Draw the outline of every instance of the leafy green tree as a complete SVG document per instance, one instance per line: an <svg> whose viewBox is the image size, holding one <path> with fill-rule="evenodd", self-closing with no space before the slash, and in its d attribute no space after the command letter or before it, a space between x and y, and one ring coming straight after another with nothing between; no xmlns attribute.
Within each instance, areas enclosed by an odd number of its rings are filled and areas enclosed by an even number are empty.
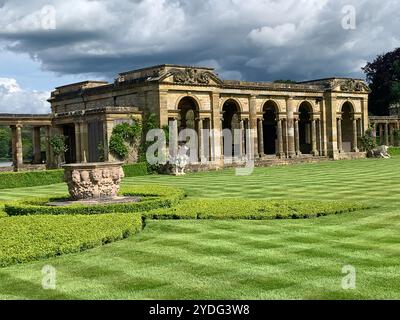
<svg viewBox="0 0 400 320"><path fill-rule="evenodd" d="M372 114L377 115L387 115L389 112L389 106L400 101L400 48L399 48L391 52L378 56L373 62L369 62L363 69L366 75L368 84L372 90L369 101L369 109Z"/></svg>
<svg viewBox="0 0 400 320"><path fill-rule="evenodd" d="M11 144L11 134L9 129L5 128L0 128L0 159L9 159L11 156L10 152Z"/></svg>
<svg viewBox="0 0 400 320"><path fill-rule="evenodd" d="M53 155L57 158L57 162L59 166L60 165L62 161L64 154L68 151L68 147L66 143L66 137L62 135L55 135L50 137L49 138L49 143L52 149L52 150Z"/></svg>

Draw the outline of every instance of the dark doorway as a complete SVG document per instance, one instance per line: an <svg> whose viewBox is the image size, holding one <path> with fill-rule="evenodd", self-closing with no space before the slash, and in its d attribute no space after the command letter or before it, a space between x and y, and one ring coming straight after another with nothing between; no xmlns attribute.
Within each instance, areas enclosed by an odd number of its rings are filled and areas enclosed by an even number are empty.
<svg viewBox="0 0 400 320"><path fill-rule="evenodd" d="M264 154L269 155L273 155L277 153L276 143L277 139L277 108L276 104L272 101L268 101L263 108L264 113L263 120L264 118L263 125L264 123L263 130Z"/></svg>
<svg viewBox="0 0 400 320"><path fill-rule="evenodd" d="M75 125L73 124L65 124L67 125L63 125L63 135L65 136L66 140L67 150L65 153L65 162L68 163L76 163L76 150L75 129Z"/></svg>
<svg viewBox="0 0 400 320"><path fill-rule="evenodd" d="M343 104L342 109L342 146L344 152L351 152L353 147L352 145L353 135L352 113L354 112L353 105L349 102L347 102Z"/></svg>
<svg viewBox="0 0 400 320"><path fill-rule="evenodd" d="M89 162L95 162L104 161L104 151L103 122L101 121L90 121L92 122L88 122L88 138L89 144L88 142L89 152Z"/></svg>
<svg viewBox="0 0 400 320"><path fill-rule="evenodd" d="M312 109L311 105L307 102L304 102L300 105L299 110L299 132L300 152L303 154L311 154L312 149L311 128L311 117Z"/></svg>
<svg viewBox="0 0 400 320"><path fill-rule="evenodd" d="M230 130L232 135L232 154L223 154L226 156L239 156L240 150L239 145L235 145L235 130L240 129L240 109L236 101L231 98L224 103L223 108L223 130ZM225 141L228 141L228 139L224 139L224 152L225 150Z"/></svg>

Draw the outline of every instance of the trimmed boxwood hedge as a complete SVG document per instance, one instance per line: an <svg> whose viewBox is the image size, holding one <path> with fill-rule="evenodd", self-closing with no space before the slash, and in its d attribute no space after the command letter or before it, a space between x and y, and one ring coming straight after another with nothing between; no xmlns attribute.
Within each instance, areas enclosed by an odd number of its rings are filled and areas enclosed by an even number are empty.
<svg viewBox="0 0 400 320"><path fill-rule="evenodd" d="M148 173L147 163L143 162L143 163L132 164L128 164L123 166L123 170L126 178L127 177L142 176L149 174Z"/></svg>
<svg viewBox="0 0 400 320"><path fill-rule="evenodd" d="M388 152L391 156L395 156L400 155L400 147L390 147L388 150Z"/></svg>
<svg viewBox="0 0 400 320"><path fill-rule="evenodd" d="M45 171L38 171L16 172L4 172L0 173L0 189L7 189L16 188L31 187L45 185L49 185L53 184L62 183L63 181L64 170L47 170Z"/></svg>
<svg viewBox="0 0 400 320"><path fill-rule="evenodd" d="M261 200L239 199L195 199L182 201L176 206L169 208L160 208L143 213L144 217L152 219L251 219L255 220L272 219L286 219L290 218L294 219L315 217L350 212L367 208L367 206L360 203L345 202L339 201L318 201L306 200L302 201L298 200Z"/></svg>
<svg viewBox="0 0 400 320"><path fill-rule="evenodd" d="M0 224L0 267L45 258L56 256L63 254L81 251L108 243L125 238L132 234L139 232L142 228L142 218L140 214L126 214L114 213L109 214L89 216L85 215L69 215L53 216L49 215L14 217L10 217L1 219Z"/></svg>
<svg viewBox="0 0 400 320"><path fill-rule="evenodd" d="M33 171L19 172L0 172L0 189L6 189L17 188L30 187L62 183L64 175L64 170L60 169L54 170ZM139 163L135 164L129 164L122 166L126 177L142 176L148 174L147 167L147 163Z"/></svg>
<svg viewBox="0 0 400 320"><path fill-rule="evenodd" d="M176 205L179 201L186 196L183 190L171 187L156 185L144 185L140 186L130 186L122 187L120 194L127 196L141 196L141 202L131 203L103 204L86 206L81 204L65 206L50 206L46 204L51 201L61 200L59 198L49 197L43 198L27 199L11 202L5 204L5 211L9 216L28 215L47 214L51 215L70 214L98 214L119 212L124 213L141 212L164 207L164 208Z"/></svg>

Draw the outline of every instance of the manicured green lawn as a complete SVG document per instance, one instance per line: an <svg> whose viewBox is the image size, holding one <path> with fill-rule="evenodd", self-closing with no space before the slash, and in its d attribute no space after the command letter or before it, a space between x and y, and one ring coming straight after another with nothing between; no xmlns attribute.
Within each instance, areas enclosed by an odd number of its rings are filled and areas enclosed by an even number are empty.
<svg viewBox="0 0 400 320"><path fill-rule="evenodd" d="M353 213L303 220L231 221L199 220L147 221L145 229L139 234L124 240L84 252L0 269L0 298L42 298L77 299L81 298L114 299L128 298L133 299L277 299L281 298L298 299L320 298L325 299L353 298L360 299L371 299L400 298L400 210L399 206L400 182L398 175L400 167L400 156L387 160L365 160L330 162L315 164L256 169L250 177L237 177L232 170L218 172L191 174L183 177L157 176L126 178L125 184L155 183L183 187L191 197L206 198L230 197L249 198L340 200L355 200L372 204L378 208ZM35 195L60 195L66 192L66 186L60 185L0 191L0 201ZM41 288L42 275L41 268L48 263L57 269L57 290L45 290ZM345 290L341 289L342 269L347 264L357 268L356 290Z"/></svg>

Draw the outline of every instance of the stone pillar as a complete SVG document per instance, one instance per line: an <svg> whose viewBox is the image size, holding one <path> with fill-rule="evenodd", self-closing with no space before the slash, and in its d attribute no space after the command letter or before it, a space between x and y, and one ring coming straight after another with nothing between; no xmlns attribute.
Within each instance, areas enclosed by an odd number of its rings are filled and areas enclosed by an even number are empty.
<svg viewBox="0 0 400 320"><path fill-rule="evenodd" d="M375 123L373 123L373 127L372 131L373 130L372 134L376 144L378 144L377 139L377 124Z"/></svg>
<svg viewBox="0 0 400 320"><path fill-rule="evenodd" d="M173 157L175 157L177 155L178 147L178 129L177 118L172 118L169 122L169 131L170 139L169 150L169 154Z"/></svg>
<svg viewBox="0 0 400 320"><path fill-rule="evenodd" d="M339 118L337 120L337 140L338 152L341 153L343 152L342 141L342 120L343 119Z"/></svg>
<svg viewBox="0 0 400 320"><path fill-rule="evenodd" d="M75 149L76 162L79 163L83 162L83 157L81 143L81 137L82 139L81 130L81 126L80 122L76 122L75 125Z"/></svg>
<svg viewBox="0 0 400 320"><path fill-rule="evenodd" d="M258 129L257 108L256 101L256 96L252 95L251 94L249 101L250 114L249 117L249 129L251 129L253 137L251 142L254 146L252 148L253 152L255 158L257 154L261 154L261 150L259 153L259 143L258 136L259 132Z"/></svg>
<svg viewBox="0 0 400 320"><path fill-rule="evenodd" d="M205 147L203 131L203 127L204 123L203 124L203 119L199 118L201 119L198 119L198 136L199 149L198 151L200 163L201 162L203 163L206 162L205 151Z"/></svg>
<svg viewBox="0 0 400 320"><path fill-rule="evenodd" d="M217 162L221 165L223 156L222 141L222 126L220 109L219 102L220 97L219 93L212 93L211 97L212 107L212 122L211 120L213 130L211 146L212 159Z"/></svg>
<svg viewBox="0 0 400 320"><path fill-rule="evenodd" d="M51 169L50 168L53 163L51 146L50 145L49 140L51 136L51 128L50 126L46 126L45 129L45 137L46 155L46 165L47 169Z"/></svg>
<svg viewBox="0 0 400 320"><path fill-rule="evenodd" d="M314 119L312 119L311 124L311 138L312 152L311 152L313 156L317 156L318 155L317 144L316 125L316 120Z"/></svg>
<svg viewBox="0 0 400 320"><path fill-rule="evenodd" d="M385 125L384 129L385 131L384 136L385 134L385 145L388 146L389 144L389 133L388 122L386 122Z"/></svg>
<svg viewBox="0 0 400 320"><path fill-rule="evenodd" d="M114 127L114 120L112 119L105 119L103 125L103 132L104 138L103 136L104 146L104 157L105 161L112 162L118 160L110 153L109 146L110 141Z"/></svg>
<svg viewBox="0 0 400 320"><path fill-rule="evenodd" d="M322 156L324 155L323 147L322 132L322 123L320 118L317 122L317 129L318 141L318 145L319 155Z"/></svg>
<svg viewBox="0 0 400 320"><path fill-rule="evenodd" d="M283 121L282 119L278 119L277 126L277 130L278 146L278 150L277 155L282 158L284 157L283 142L282 121Z"/></svg>
<svg viewBox="0 0 400 320"><path fill-rule="evenodd" d="M36 164L40 164L41 162L41 148L40 131L40 127L33 127L32 129L32 133L33 153L33 163Z"/></svg>
<svg viewBox="0 0 400 320"><path fill-rule="evenodd" d="M294 114L295 108L294 101L292 97L288 97L286 101L287 117L287 125L286 136L288 157L290 158L294 158L296 154L295 149L295 143Z"/></svg>
<svg viewBox="0 0 400 320"><path fill-rule="evenodd" d="M88 138L88 125L86 121L80 123L80 132L81 138L80 142L81 150L81 162L85 163L89 161L89 157Z"/></svg>
<svg viewBox="0 0 400 320"><path fill-rule="evenodd" d="M258 127L258 146L259 156L262 157L264 156L264 145L263 128L263 119L258 119L257 125Z"/></svg>
<svg viewBox="0 0 400 320"><path fill-rule="evenodd" d="M300 119L296 118L294 120L294 124L295 142L295 149L296 155L301 155L300 146L299 128L299 120Z"/></svg>
<svg viewBox="0 0 400 320"><path fill-rule="evenodd" d="M240 128L239 126L240 132L239 153L239 157L241 158L245 156L244 143L244 119L241 119L239 125L240 123Z"/></svg>
<svg viewBox="0 0 400 320"><path fill-rule="evenodd" d="M12 144L13 162L14 170L18 172L19 168L23 165L23 159L22 138L22 125L18 124L17 125L12 127Z"/></svg>
<svg viewBox="0 0 400 320"><path fill-rule="evenodd" d="M352 121L353 128L352 145L353 146L352 149L353 152L359 152L358 145L357 124L357 120L355 117Z"/></svg>

